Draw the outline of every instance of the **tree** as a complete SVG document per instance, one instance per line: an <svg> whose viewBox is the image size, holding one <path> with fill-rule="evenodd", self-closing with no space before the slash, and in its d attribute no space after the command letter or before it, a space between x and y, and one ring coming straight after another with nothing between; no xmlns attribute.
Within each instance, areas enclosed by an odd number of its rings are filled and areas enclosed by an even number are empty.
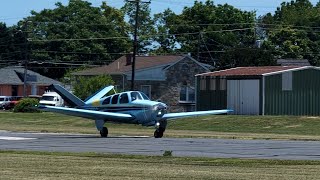
<svg viewBox="0 0 320 180"><path fill-rule="evenodd" d="M21 28L20 30L15 27L9 27L8 29L4 23L0 23L0 67L3 67L11 65L16 65L21 62L24 61L25 49L25 38L23 30Z"/></svg>
<svg viewBox="0 0 320 180"><path fill-rule="evenodd" d="M100 89L108 85L113 85L114 83L114 82L111 77L112 76L106 75L98 75L100 76L86 77L79 77L79 78L76 84L75 82L74 89L74 94L79 97L79 98L84 100L85 99L96 92Z"/></svg>
<svg viewBox="0 0 320 180"><path fill-rule="evenodd" d="M276 61L272 53L269 51L259 48L238 48L240 49L233 48L235 49L230 49L223 53L219 60L217 64L217 67L222 69L223 68L241 67L250 66L271 66L276 65Z"/></svg>
<svg viewBox="0 0 320 180"><path fill-rule="evenodd" d="M153 41L158 43L154 45L153 50L151 50L151 53L158 54L170 54L174 53L177 48L176 45L176 40L174 36L170 34L170 26L169 24L171 20L169 19L174 18L175 18L176 14L171 10L170 9L166 9L163 13L159 13L154 15L154 20L156 28L157 33L156 31L157 36L153 36Z"/></svg>
<svg viewBox="0 0 320 180"><path fill-rule="evenodd" d="M161 48L168 52L167 48L173 45L182 47L177 52L186 53L191 53L192 56L199 61L215 65L215 62L226 50L252 47L255 43L255 30L254 26L255 18L255 12L250 12L242 11L227 4L216 6L212 1L208 0L205 2L196 1L192 7L185 7L181 15L177 15L167 10L163 15L159 15L166 24L164 32L167 32L171 41L165 40L166 41L160 40ZM167 41L168 45L164 44Z"/></svg>
<svg viewBox="0 0 320 180"><path fill-rule="evenodd" d="M1 23L0 24L0 62L1 62L0 66L6 66L8 62L7 62L10 58L12 51L11 53L10 45L7 44L11 44L12 40L10 36L10 32L8 28L7 28L5 24Z"/></svg>
<svg viewBox="0 0 320 180"><path fill-rule="evenodd" d="M138 46L137 50L138 54L145 54L149 52L151 47L152 47L153 42L153 38L151 37L156 34L155 33L154 22L150 15L151 11L150 6L149 8L149 3L145 2L139 2L138 25L137 35L138 37ZM122 12L126 14L128 18L128 23L130 24L129 29L131 35L133 38L134 32L134 27L136 23L135 19L136 13L136 3L126 1L125 5L121 8Z"/></svg>
<svg viewBox="0 0 320 180"><path fill-rule="evenodd" d="M56 3L56 9L45 9L39 12L32 11L30 16L19 22L18 26L28 26L28 36L32 51L30 55L31 61L44 62L55 64L59 63L80 64L108 64L119 57L123 53L127 53L130 43L130 38L127 29L127 24L124 19L124 14L120 11L114 8L108 6L104 1L100 7L94 7L88 2L80 0L70 0L68 5L65 6L61 3Z"/></svg>
<svg viewBox="0 0 320 180"><path fill-rule="evenodd" d="M320 57L318 52L320 51L320 36L318 30L319 25L320 27L320 17L317 15L320 13L319 4L315 6L308 0L298 0L289 2L286 3L284 2L276 9L274 16L269 13L259 19L260 25L266 31L267 37L262 47L269 50L278 58L303 59L308 59L312 65L320 65Z"/></svg>

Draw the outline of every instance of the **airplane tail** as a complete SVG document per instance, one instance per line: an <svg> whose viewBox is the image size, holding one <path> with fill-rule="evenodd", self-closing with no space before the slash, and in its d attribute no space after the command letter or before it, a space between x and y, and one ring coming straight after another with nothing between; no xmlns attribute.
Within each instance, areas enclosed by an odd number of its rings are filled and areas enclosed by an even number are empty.
<svg viewBox="0 0 320 180"><path fill-rule="evenodd" d="M49 86L50 87L48 88L53 90L61 96L64 100L64 101L68 103L68 105L73 106L71 107L82 106L86 104L80 99L76 96L71 93L62 87L61 85L57 84L53 84Z"/></svg>
<svg viewBox="0 0 320 180"><path fill-rule="evenodd" d="M101 89L91 96L89 97L85 100L85 104L90 104L97 100L99 100L104 96L111 90L115 87L111 85L112 86L107 86Z"/></svg>

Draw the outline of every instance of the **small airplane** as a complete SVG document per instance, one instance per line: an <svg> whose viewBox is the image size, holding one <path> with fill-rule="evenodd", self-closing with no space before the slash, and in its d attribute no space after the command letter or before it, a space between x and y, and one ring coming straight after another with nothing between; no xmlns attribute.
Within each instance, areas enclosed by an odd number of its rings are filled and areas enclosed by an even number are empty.
<svg viewBox="0 0 320 180"><path fill-rule="evenodd" d="M161 138L166 130L167 120L186 117L213 114L225 114L233 111L228 109L222 110L199 111L193 112L167 113L167 105L162 102L152 101L142 92L136 91L131 91L116 93L112 95L106 96L113 88L114 91L114 86L106 86L88 98L84 101L69 92L61 86L57 84L53 84L48 87L58 93L71 107L59 107L40 104L39 107L41 110L65 114L68 115L86 118L95 120L96 129L100 132L101 137L108 137L108 131L107 127L104 127L105 122L125 123L132 124L140 124L143 126L155 126L154 138Z"/></svg>

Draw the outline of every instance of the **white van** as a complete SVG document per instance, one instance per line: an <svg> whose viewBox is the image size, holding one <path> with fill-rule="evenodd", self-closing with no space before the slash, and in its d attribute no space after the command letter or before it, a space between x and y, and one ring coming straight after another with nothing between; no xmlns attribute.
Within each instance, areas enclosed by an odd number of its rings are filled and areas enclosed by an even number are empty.
<svg viewBox="0 0 320 180"><path fill-rule="evenodd" d="M5 109L5 108L11 101L11 97L9 96L0 96L0 109Z"/></svg>
<svg viewBox="0 0 320 180"><path fill-rule="evenodd" d="M42 96L39 102L40 105L54 106L58 106L60 107L64 106L64 101L60 95L55 92L45 92Z"/></svg>

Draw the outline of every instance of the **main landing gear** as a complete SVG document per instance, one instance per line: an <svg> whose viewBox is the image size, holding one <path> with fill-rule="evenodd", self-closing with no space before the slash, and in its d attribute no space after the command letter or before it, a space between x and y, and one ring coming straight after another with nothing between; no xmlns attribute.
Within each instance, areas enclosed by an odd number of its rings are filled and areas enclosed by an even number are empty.
<svg viewBox="0 0 320 180"><path fill-rule="evenodd" d="M103 137L104 138L108 136L108 131L107 127L103 127L101 131L100 132L101 137Z"/></svg>
<svg viewBox="0 0 320 180"><path fill-rule="evenodd" d="M107 127L104 127L104 125L105 121L103 120L95 120L95 124L98 131L100 131L101 138L102 137L104 138L108 136L108 131Z"/></svg>

